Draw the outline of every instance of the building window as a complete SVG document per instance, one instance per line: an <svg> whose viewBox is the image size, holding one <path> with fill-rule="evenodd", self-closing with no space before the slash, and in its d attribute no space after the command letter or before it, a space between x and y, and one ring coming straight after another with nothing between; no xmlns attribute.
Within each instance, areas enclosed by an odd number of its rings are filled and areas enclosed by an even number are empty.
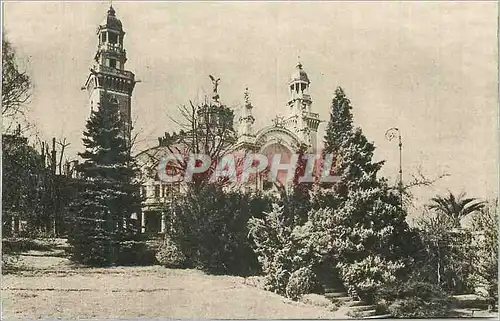
<svg viewBox="0 0 500 321"><path fill-rule="evenodd" d="M155 198L159 198L160 196L160 185L155 185Z"/></svg>
<svg viewBox="0 0 500 321"><path fill-rule="evenodd" d="M101 38L103 43L106 42L107 38L106 40L106 32L104 32L101 34Z"/></svg>
<svg viewBox="0 0 500 321"><path fill-rule="evenodd" d="M164 185L162 185L162 197L166 197L166 190L165 192L166 186Z"/></svg>
<svg viewBox="0 0 500 321"><path fill-rule="evenodd" d="M118 35L114 33L110 33L109 36L109 41L111 44L115 44L117 43Z"/></svg>
<svg viewBox="0 0 500 321"><path fill-rule="evenodd" d="M112 68L116 68L117 63L115 59L109 59L109 66Z"/></svg>

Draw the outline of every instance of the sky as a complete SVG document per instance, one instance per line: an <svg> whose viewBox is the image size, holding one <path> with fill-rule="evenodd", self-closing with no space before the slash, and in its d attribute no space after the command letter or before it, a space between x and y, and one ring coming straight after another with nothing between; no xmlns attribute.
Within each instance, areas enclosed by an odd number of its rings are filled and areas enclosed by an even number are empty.
<svg viewBox="0 0 500 321"><path fill-rule="evenodd" d="M431 196L449 191L482 198L495 197L498 189L498 79L497 2L157 2L112 2L126 32L125 42L128 58L126 69L133 71L141 82L136 85L132 101L132 112L139 135L139 149L157 145L157 137L176 128L170 117L176 117L179 106L211 92L210 74L221 78L219 90L223 102L237 110L243 104L243 92L248 86L254 107L257 129L269 124L276 114L286 115L287 83L299 57L311 81L312 111L318 112L323 120L328 121L331 100L336 87L341 85L352 102L355 123L376 146L375 159L387 161L381 173L394 182L397 178L399 159L397 143L386 139L384 134L390 127L398 127L403 137L403 179L408 182L418 169L431 179L445 173L448 177L438 180L433 187L413 191L418 201L425 202ZM97 46L96 28L104 19L109 6L107 2L4 2L4 32L17 50L20 60L32 77L35 86L29 116L44 139L66 137L70 143L68 156L82 150L81 137L89 112L87 92L81 90L88 75ZM319 127L319 141L323 138L326 122Z"/></svg>

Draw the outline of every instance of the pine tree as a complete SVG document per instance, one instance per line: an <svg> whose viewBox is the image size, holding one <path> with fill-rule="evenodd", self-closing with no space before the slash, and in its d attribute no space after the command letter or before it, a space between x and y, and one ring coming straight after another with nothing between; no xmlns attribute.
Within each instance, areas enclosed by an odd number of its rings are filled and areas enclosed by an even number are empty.
<svg viewBox="0 0 500 321"><path fill-rule="evenodd" d="M337 191L345 200L348 190L354 186L362 186L366 188L376 183L377 179L377 174L384 162L373 162L372 158L375 148L374 144L368 141L360 128L355 128L353 124L352 105L342 88L338 87L335 92L335 96L332 101L330 120L327 126L324 142L325 147L323 153L333 155L334 174L341 176L341 181L336 186Z"/></svg>
<svg viewBox="0 0 500 321"><path fill-rule="evenodd" d="M324 155L333 154L333 174L338 176L341 180L333 184L324 184L315 193L313 204L314 211L310 213L309 220L306 225L312 236L310 240L322 240L323 244L311 244L335 263L342 263L349 264L367 259L371 255L380 256L385 260L398 260L406 255L407 248L402 246L405 237L410 235L408 231L408 226L405 220L406 214L402 209L396 190L387 184L385 179L376 177L384 162L373 162L374 144L368 141L361 129L354 126L351 103L342 89L338 87L332 102L331 118L326 130ZM320 209L329 209L326 213Z"/></svg>
<svg viewBox="0 0 500 321"><path fill-rule="evenodd" d="M140 210L141 200L139 193L139 184L136 180L138 171L131 153L131 147L120 116L118 103L108 102L99 106L97 111L93 111L86 125L83 141L86 150L78 155L85 161L77 168L83 178L78 182L79 197L73 202L72 207L74 215L73 229L70 234L69 242L72 246L74 259L79 262L92 265L106 265L118 263L122 252L123 243L133 239L137 231L130 219L131 214Z"/></svg>
<svg viewBox="0 0 500 321"><path fill-rule="evenodd" d="M383 162L373 162L374 144L368 141L360 129L354 127L350 101L341 88L337 88L333 99L331 117L325 137L325 148L323 156L333 155L332 173L340 178L338 182L316 185L311 193L312 197L308 198L310 184L300 185L298 178L304 173L305 163L299 163L295 175L294 183L291 193L282 197L280 206L260 220L251 220L249 224L263 268L266 278L274 287L270 289L281 293L290 285L288 276L304 269L311 269L320 283L334 285L340 281L350 293L371 300L377 286L395 279L410 260L406 260L409 248L404 246L412 236L405 221L406 215L402 210L397 190L387 184L386 179L376 178Z"/></svg>
<svg viewBox="0 0 500 321"><path fill-rule="evenodd" d="M351 112L352 108L350 100L346 96L342 88L338 87L335 91L335 95L332 101L330 120L327 126L326 133L324 138L325 146L325 152L329 152L338 153L346 134L350 133L353 129L353 116Z"/></svg>

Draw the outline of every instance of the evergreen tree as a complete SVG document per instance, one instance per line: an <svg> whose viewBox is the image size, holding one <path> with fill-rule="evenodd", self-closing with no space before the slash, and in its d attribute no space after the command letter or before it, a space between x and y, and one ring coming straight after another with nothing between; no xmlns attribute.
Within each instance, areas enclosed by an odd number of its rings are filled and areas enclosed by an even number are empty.
<svg viewBox="0 0 500 321"><path fill-rule="evenodd" d="M341 146L346 134L347 134L353 130L353 117L351 111L352 108L350 100L349 100L341 87L338 87L335 91L335 96L332 101L330 120L327 126L326 133L324 138L325 148L325 152L339 152Z"/></svg>
<svg viewBox="0 0 500 321"><path fill-rule="evenodd" d="M349 264L357 264L366 260L375 262L373 258L379 256L382 261L397 261L406 257L411 249L403 246L406 238L412 236L405 220L406 214L402 209L396 189L389 185L385 179L377 178L377 174L384 162L373 162L374 144L368 141L360 128L355 128L353 124L352 105L342 89L338 88L332 103L331 118L326 130L324 155L331 154L333 158L332 172L340 178L338 182L331 184L322 184L321 188L316 189L312 202L314 210L310 212L308 221L305 225L308 242L324 260L331 262L334 266L340 264L344 272L349 270Z"/></svg>
<svg viewBox="0 0 500 321"><path fill-rule="evenodd" d="M77 186L79 196L72 205L74 216L73 229L70 233L69 241L72 246L74 259L79 262L92 265L106 265L119 263L124 242L132 240L137 233L136 228L130 219L131 214L140 210L141 202L139 183L136 179L138 171L131 153L131 147L120 116L118 104L110 101L99 106L97 111L93 111L87 123L83 141L86 150L78 155L85 161L77 168L82 177Z"/></svg>
<svg viewBox="0 0 500 321"><path fill-rule="evenodd" d="M320 282L326 284L337 284L337 274L349 293L371 300L377 286L393 280L405 265L408 248L402 245L412 236L405 221L406 215L402 210L397 190L387 184L386 180L377 178L377 174L383 163L373 161L374 145L366 139L361 130L354 127L350 101L341 88L337 88L332 104L332 111L325 138L325 148L323 156L333 155L331 174L338 176L340 181L315 186L309 199L310 184L300 184L298 179L304 172L305 165L300 162L295 174L294 185L289 194L282 197L279 209L269 213L262 219L252 220L249 224L259 258L263 263L263 270L268 281L279 286L272 289L281 293L288 285L288 278L283 276L308 268L313 271Z"/></svg>
<svg viewBox="0 0 500 321"><path fill-rule="evenodd" d="M315 208L331 208L337 211L349 205L350 213L348 220L365 219L375 201L381 197L386 205L391 205L395 211L398 206L398 199L384 179L378 179L377 174L384 162L373 162L373 155L375 148L374 144L368 141L360 128L355 128L353 124L352 106L344 91L340 87L335 90L335 96L332 101L332 107L330 119L326 131L323 156L328 154L333 156L332 172L341 179L334 184L324 184L322 189L318 189L314 204Z"/></svg>
<svg viewBox="0 0 500 321"><path fill-rule="evenodd" d="M372 158L375 148L374 144L368 141L360 128L355 128L353 124L353 119L351 102L346 96L342 88L338 87L335 92L335 96L332 101L330 120L327 126L326 133L324 139L324 155L329 154L333 155L333 172L341 177L340 183L335 184L337 191L344 201L347 196L348 191L356 186L367 188L377 183L377 174L384 162L373 162Z"/></svg>

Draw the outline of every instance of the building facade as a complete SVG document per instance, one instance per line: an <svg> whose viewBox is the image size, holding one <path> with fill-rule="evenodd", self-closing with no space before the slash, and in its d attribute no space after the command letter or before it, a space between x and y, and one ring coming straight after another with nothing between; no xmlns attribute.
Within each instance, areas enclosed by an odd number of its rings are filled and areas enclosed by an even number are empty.
<svg viewBox="0 0 500 321"><path fill-rule="evenodd" d="M249 151L267 155L278 153L282 154L281 163L289 163L289 158L282 156L294 154L302 147L309 153L317 153L317 143L318 127L321 121L318 113L313 113L310 89L311 82L300 61L296 66L288 82L284 84L284 89L288 91L289 97L286 103L289 114L283 117L277 116L265 127L258 129L254 126L256 118L255 109L251 101L248 89L244 92L244 103L238 118L234 120L234 126L237 132L237 142L234 146L233 151ZM160 160L171 151L163 145L160 137L158 146L150 148L138 154L137 158L142 169L142 177L143 181L142 192L145 199L141 219L142 231L150 233L164 232L166 216L164 209L178 197L182 197L185 186L182 181L171 183L163 182L160 178L157 170ZM256 175L254 180L250 179L245 185L238 188L251 189L272 189L274 184L263 177ZM278 181L285 182L286 173L278 174ZM216 91L213 96L218 98Z"/></svg>

